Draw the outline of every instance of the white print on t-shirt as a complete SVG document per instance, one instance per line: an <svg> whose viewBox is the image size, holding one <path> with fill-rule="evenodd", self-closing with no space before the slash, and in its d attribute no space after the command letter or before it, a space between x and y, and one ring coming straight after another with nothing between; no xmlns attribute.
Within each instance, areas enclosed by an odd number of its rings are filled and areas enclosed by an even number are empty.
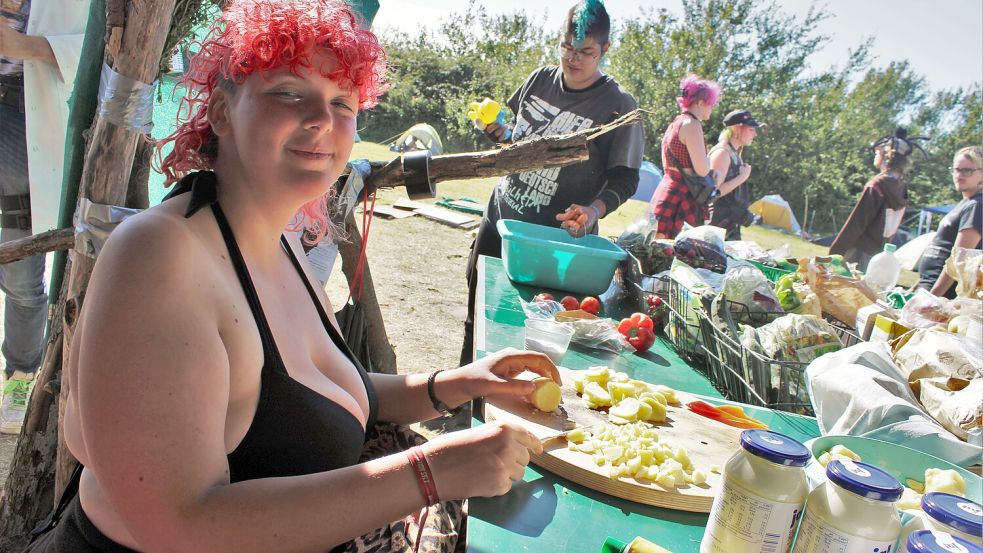
<svg viewBox="0 0 983 553"><path fill-rule="evenodd" d="M520 140L535 136L552 136L575 132L593 126L593 120L556 107L535 95L530 95L527 101L523 102L517 115L514 131L514 140ZM505 187L502 196L509 207L521 215L531 210L538 212L551 203L558 186L557 178L561 168L550 168L545 170L522 172L517 175L517 181L510 187ZM515 186L520 183L525 186Z"/></svg>

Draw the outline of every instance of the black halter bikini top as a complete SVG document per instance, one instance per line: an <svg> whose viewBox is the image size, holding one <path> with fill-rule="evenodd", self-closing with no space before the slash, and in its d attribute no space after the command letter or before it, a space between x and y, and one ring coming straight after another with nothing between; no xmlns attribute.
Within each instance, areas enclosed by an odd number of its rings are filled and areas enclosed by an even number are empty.
<svg viewBox="0 0 983 553"><path fill-rule="evenodd" d="M357 464L366 434L359 420L346 409L289 376L277 347L254 286L230 226L217 200L217 179L214 173L205 171L191 174L181 180L165 200L189 191L193 194L184 217L190 217L205 206L211 207L260 334L264 355L259 402L250 427L241 442L228 457L231 482L262 478L310 474ZM286 238L281 236L281 243L304 282L328 336L357 369L366 389L370 409L367 428L374 424L378 408L375 390L367 374L330 321Z"/></svg>

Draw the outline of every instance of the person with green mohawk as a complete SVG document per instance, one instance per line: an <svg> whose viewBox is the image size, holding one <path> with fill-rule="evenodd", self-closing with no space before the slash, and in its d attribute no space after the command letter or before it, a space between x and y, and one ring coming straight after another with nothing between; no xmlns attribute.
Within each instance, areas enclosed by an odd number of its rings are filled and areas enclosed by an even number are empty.
<svg viewBox="0 0 983 553"><path fill-rule="evenodd" d="M495 224L501 219L511 219L566 229L573 237L597 232L599 219L612 212L633 195L637 189L644 146L644 132L641 124L633 124L602 135L588 143L589 159L572 165L508 175L501 180L493 191L471 250L467 266L469 301L461 363L471 362L473 357L473 317L477 279L477 260L480 255L501 257L501 240ZM536 69L506 103L515 116L502 127L492 122L483 131L498 143L518 142L536 137L564 134L606 124L637 108L636 100L610 76L600 70L601 61L610 48L610 18L601 0L584 0L570 7L556 44L559 64Z"/></svg>

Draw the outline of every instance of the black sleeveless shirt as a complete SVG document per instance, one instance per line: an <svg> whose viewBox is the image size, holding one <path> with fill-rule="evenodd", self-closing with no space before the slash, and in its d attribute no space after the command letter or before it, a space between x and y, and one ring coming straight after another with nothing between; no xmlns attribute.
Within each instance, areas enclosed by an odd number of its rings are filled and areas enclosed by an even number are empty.
<svg viewBox="0 0 983 553"><path fill-rule="evenodd" d="M252 422L242 441L228 457L231 482L262 478L301 475L331 470L357 464L365 438L365 428L348 410L290 377L284 365L248 271L228 222L217 201L217 178L213 172L203 171L187 175L164 200L190 191L192 195L185 216L190 217L203 207L210 206L220 229L232 262L260 334L264 353L259 402ZM327 335L355 366L365 386L370 408L367 427L374 425L378 408L375 390L367 374L330 321L286 238L281 236L281 242L302 279L317 310Z"/></svg>

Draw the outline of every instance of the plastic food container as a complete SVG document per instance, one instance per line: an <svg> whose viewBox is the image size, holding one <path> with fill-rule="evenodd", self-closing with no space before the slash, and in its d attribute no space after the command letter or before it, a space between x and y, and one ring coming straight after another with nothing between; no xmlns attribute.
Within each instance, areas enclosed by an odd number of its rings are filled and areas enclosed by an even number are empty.
<svg viewBox="0 0 983 553"><path fill-rule="evenodd" d="M896 508L896 502L902 495L902 486L895 477L877 467L859 462L833 460L826 467L827 481L812 491L808 497L805 514L794 545L793 553L888 553L893 552L901 530L900 518Z"/></svg>
<svg viewBox="0 0 983 553"><path fill-rule="evenodd" d="M526 319L525 324L525 349L545 353L555 364L559 364L567 350L574 332L573 328L566 324L544 319Z"/></svg>
<svg viewBox="0 0 983 553"><path fill-rule="evenodd" d="M906 543L908 553L983 553L983 548L959 537L942 532L927 530L920 530L910 535Z"/></svg>
<svg viewBox="0 0 983 553"><path fill-rule="evenodd" d="M573 238L566 230L507 219L497 221L497 228L502 240L502 259L509 278L516 283L566 291L579 294L599 295L609 287L618 262L627 257L627 252L607 239L595 235Z"/></svg>
<svg viewBox="0 0 983 553"><path fill-rule="evenodd" d="M705 533L700 548L700 553L743 553L788 552L808 491L808 487L803 467L811 457L809 450L798 441L779 433L762 430L747 430L741 433L741 449L730 458L725 467L722 489L714 499Z"/></svg>

